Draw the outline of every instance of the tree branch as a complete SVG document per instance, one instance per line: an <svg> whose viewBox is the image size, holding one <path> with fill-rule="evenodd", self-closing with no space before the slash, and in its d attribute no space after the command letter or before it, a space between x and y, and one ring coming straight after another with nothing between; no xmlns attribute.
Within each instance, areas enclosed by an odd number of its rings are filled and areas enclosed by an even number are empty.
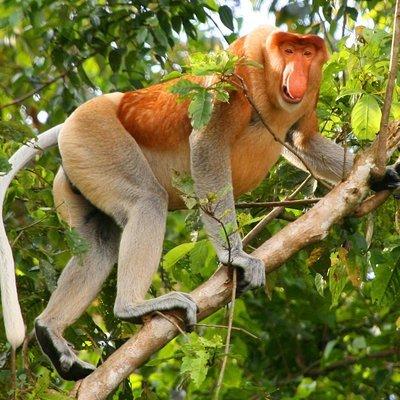
<svg viewBox="0 0 400 400"><path fill-rule="evenodd" d="M386 89L385 98L382 113L380 128L380 132L378 138L375 142L377 148L376 153L376 166L373 172L374 176L380 177L384 175L386 162L386 153L388 137L388 123L392 101L393 93L398 69L399 59L400 33L400 0L397 0L396 3L394 21L394 26L392 40L390 61L388 83Z"/></svg>
<svg viewBox="0 0 400 400"><path fill-rule="evenodd" d="M64 78L70 71L71 70L67 70L48 81L42 84L37 88L15 99L8 103L1 105L0 106L0 110L4 109L13 105L15 105L21 103L25 100L40 92L47 87L54 83L60 79Z"/></svg>
<svg viewBox="0 0 400 400"><path fill-rule="evenodd" d="M318 242L327 236L331 226L339 221L345 216L353 212L367 195L369 190L368 184L371 170L374 164L374 154L370 151L366 151L358 157L348 179L337 186L309 211L298 219L284 228L258 248L253 254L263 260L268 274L280 266L299 250L312 243ZM131 338L117 350L100 366L90 375L83 380L78 392L78 400L95 400L104 399L133 371L145 363L149 358L177 335L178 331L175 325L160 316L154 316ZM191 295L196 302L199 308L198 320L205 318L229 302L232 291L231 271L225 266L221 266L211 278L193 291ZM174 311L166 314L172 319L176 319Z"/></svg>
<svg viewBox="0 0 400 400"><path fill-rule="evenodd" d="M326 237L331 227L346 216L355 212L368 194L370 176L379 152L385 165L388 154L386 146L388 135L387 129L384 134L380 134L372 146L357 157L348 179L338 185L316 204L313 208L277 233L254 251L253 255L264 260L267 275L275 270L301 249ZM78 400L99 400L104 399L117 387L119 383L147 361L153 354L164 346L179 333L177 326L179 320L175 312L167 312L168 319L156 315L146 321L143 327L131 338L118 349L101 365L91 374L82 381L77 394ZM232 292L232 271L226 266L221 266L210 279L190 293L199 308L198 320L205 318L229 302ZM395 20L398 21L399 10L397 7ZM282 206L272 211L281 212ZM382 141L384 145L382 154Z"/></svg>
<svg viewBox="0 0 400 400"><path fill-rule="evenodd" d="M303 375L316 377L340 368L349 366L362 361L369 359L375 359L386 358L392 356L400 355L400 348L396 347L372 353L357 357L355 356L347 356L342 359L332 363L322 368L314 368L304 371Z"/></svg>
<svg viewBox="0 0 400 400"><path fill-rule="evenodd" d="M274 207L281 207L279 206L286 207L295 208L299 206L308 205L312 205L316 203L322 199L320 198L313 198L309 199L287 200L278 201L260 202L246 202L234 204L236 208L248 208L261 207L265 208Z"/></svg>

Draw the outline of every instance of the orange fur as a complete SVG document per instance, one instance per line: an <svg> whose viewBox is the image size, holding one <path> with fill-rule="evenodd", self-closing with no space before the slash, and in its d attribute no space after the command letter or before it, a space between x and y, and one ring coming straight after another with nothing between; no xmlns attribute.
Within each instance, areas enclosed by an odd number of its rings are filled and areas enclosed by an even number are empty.
<svg viewBox="0 0 400 400"><path fill-rule="evenodd" d="M120 121L127 131L132 135L139 145L150 148L165 149L176 147L182 141L186 140L190 134L191 130L190 122L187 111L188 107L188 102L178 102L178 97L167 90L170 84L159 84L148 87L148 88L126 93L121 100L117 114Z"/></svg>
<svg viewBox="0 0 400 400"><path fill-rule="evenodd" d="M230 45L229 51L236 55L256 61L262 68L239 63L235 71L244 81L249 92L261 114L265 116L270 126L281 139L285 137L287 130L298 121L302 124L301 129L303 133L299 145L306 146L309 139L318 132L317 120L314 114L321 74L321 66L327 56L323 39L313 35L302 35L280 32L268 27L263 27L244 37L240 38ZM170 184L170 174L176 162L172 154L177 153L181 154L182 160L178 169L187 170L189 166L189 147L188 138L192 130L188 116L188 102L179 102L177 96L169 92L167 88L175 82L171 81L124 94L118 104L117 115L122 124L143 150L149 163L163 185L170 193L173 208L181 202ZM271 135L265 134L265 128L260 124L251 126L250 121L255 114L243 92L239 90L231 93L230 102L221 108L224 119L223 133L231 146L232 177L235 194L240 194L257 186L265 176L268 170L276 161L280 153L280 145L274 141ZM294 42L300 45L311 44L317 48L317 60L310 68L309 88L301 105L289 112L280 106L277 100L281 89L282 80L281 76L284 68L283 59L277 51L280 44L287 41ZM206 78L185 77L204 84ZM303 117L310 114L310 118Z"/></svg>

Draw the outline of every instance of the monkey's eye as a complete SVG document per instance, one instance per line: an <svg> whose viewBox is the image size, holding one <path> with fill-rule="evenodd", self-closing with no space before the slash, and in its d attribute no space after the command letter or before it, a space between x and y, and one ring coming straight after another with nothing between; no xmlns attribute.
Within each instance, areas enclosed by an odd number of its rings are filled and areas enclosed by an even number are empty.
<svg viewBox="0 0 400 400"><path fill-rule="evenodd" d="M289 48L285 48L284 51L286 54L293 54L294 53L293 49Z"/></svg>
<svg viewBox="0 0 400 400"><path fill-rule="evenodd" d="M303 53L304 56L308 57L312 56L312 52L309 50L305 50Z"/></svg>

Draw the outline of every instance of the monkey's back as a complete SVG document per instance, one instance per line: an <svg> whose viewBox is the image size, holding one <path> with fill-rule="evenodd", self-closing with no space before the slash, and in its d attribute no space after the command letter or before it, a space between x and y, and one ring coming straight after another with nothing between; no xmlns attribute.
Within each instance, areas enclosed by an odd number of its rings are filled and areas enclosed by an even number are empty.
<svg viewBox="0 0 400 400"><path fill-rule="evenodd" d="M139 145L147 148L168 149L174 148L180 143L187 141L191 131L191 127L190 120L188 116L188 101L180 101L177 95L171 93L168 89L171 84L171 82L153 85L147 88L125 93L122 97L119 104L117 114L118 118L126 130L129 132Z"/></svg>

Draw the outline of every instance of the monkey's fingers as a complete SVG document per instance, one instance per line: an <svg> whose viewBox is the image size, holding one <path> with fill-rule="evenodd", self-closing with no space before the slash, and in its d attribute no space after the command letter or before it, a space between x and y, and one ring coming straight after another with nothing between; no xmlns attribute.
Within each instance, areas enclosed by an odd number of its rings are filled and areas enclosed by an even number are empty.
<svg viewBox="0 0 400 400"><path fill-rule="evenodd" d="M241 294L248 290L251 290L256 288L261 287L265 284L265 266L263 261L254 257L248 255L244 253L246 256L240 256L234 259L231 265L238 268L237 291L237 295Z"/></svg>

